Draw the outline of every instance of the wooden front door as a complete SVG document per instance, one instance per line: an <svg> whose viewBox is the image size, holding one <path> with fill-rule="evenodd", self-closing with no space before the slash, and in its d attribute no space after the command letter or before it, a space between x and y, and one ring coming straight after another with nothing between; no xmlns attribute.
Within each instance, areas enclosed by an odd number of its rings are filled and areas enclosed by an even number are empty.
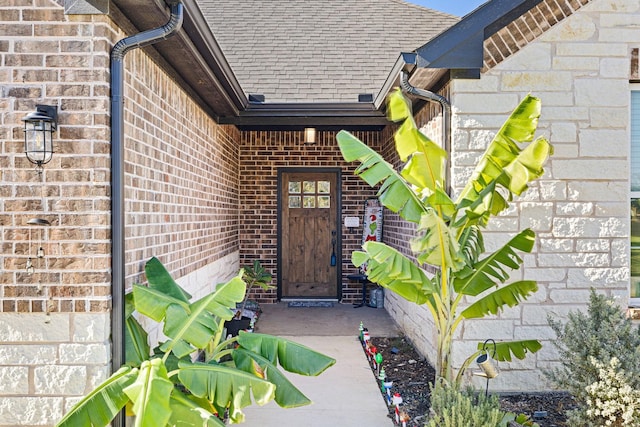
<svg viewBox="0 0 640 427"><path fill-rule="evenodd" d="M280 224L280 294L281 298L318 298L337 299L339 295L338 279L340 268L340 239L338 235L339 189L339 171L315 172L282 171L280 179L280 203L281 207Z"/></svg>

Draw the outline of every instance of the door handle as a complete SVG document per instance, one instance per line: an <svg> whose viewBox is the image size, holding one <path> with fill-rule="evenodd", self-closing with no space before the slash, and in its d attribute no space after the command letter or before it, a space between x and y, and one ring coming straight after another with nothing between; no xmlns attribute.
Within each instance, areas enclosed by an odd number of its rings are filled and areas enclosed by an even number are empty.
<svg viewBox="0 0 640 427"><path fill-rule="evenodd" d="M337 259L335 251L336 239L336 232L334 229L332 232L332 241L331 239L332 247L332 251L330 261L330 265L335 267L337 263Z"/></svg>

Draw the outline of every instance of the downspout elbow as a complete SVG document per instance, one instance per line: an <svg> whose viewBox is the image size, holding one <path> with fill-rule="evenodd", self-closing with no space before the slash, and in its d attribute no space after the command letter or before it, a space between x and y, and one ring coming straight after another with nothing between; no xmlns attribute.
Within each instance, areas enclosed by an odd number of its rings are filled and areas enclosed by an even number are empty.
<svg viewBox="0 0 640 427"><path fill-rule="evenodd" d="M184 17L183 4L178 2L171 5L171 14L169 20L165 25L138 33L120 40L114 46L111 53L111 57L113 61L121 61L129 50L146 46L166 39L172 36L181 28Z"/></svg>
<svg viewBox="0 0 640 427"><path fill-rule="evenodd" d="M401 88L404 92L415 96L421 99L436 102L440 104L443 110L449 117L451 113L451 106L448 100L444 97L436 93L422 89L412 86L409 82L409 76L407 72L403 70L400 76L400 84Z"/></svg>

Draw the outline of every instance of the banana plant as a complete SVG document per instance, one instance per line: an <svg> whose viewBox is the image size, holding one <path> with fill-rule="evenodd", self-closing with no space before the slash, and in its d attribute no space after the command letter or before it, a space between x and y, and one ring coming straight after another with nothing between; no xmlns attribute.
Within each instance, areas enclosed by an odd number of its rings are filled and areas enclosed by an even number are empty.
<svg viewBox="0 0 640 427"><path fill-rule="evenodd" d="M464 371L472 359L482 352L483 343L478 343L478 351L465 362L455 378L451 363L452 341L455 333L465 319L480 318L498 313L507 306L513 307L537 291L536 281L524 280L509 283L510 271L520 268L523 261L518 253L532 251L536 235L529 229L523 230L493 253L486 254L482 232L491 219L507 209L514 196L522 194L531 182L543 174L543 165L554 150L544 137L534 138L541 107L540 99L529 95L524 98L497 133L480 160L466 185L455 200L446 192L446 151L420 132L412 115L410 101L398 90L390 95L388 102L389 119L400 123L394 137L396 150L403 166L399 172L379 154L348 132L342 131L336 135L344 160L361 162L354 172L372 187L379 187L377 195L382 204L405 220L414 223L416 232L410 243L411 257L381 242L366 242L360 251L352 252L352 262L357 267L364 266L369 280L389 289L409 301L426 307L433 318L437 332L436 372L438 376L450 382L460 383ZM503 361L524 358L527 352L536 352L542 347L537 339L496 343L496 359ZM426 264L436 273L426 273Z"/></svg>
<svg viewBox="0 0 640 427"><path fill-rule="evenodd" d="M243 271L229 281L218 285L214 292L194 302L190 302L191 296L180 287L157 258L152 258L144 265L148 286L134 284L132 293L127 295L125 312L126 364L73 407L56 426L107 426L125 406L128 414L135 415L135 426L172 426L181 425L224 426L225 417L235 424L244 421L242 409L253 402L262 405L274 399L282 408L298 407L312 402L289 381L279 368L306 376L317 376L335 363L334 359L292 341L268 335L242 332L237 336L227 339L223 336L224 322L232 318L237 303L243 300L246 290ZM167 339L152 350L148 344L147 333L134 315L135 311L157 322L163 322L163 332ZM205 349L210 349L205 359Z"/></svg>

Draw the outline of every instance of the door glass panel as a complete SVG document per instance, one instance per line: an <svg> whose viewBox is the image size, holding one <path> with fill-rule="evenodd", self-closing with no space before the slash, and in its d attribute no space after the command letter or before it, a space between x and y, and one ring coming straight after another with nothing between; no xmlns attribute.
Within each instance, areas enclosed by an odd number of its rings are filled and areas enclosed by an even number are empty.
<svg viewBox="0 0 640 427"><path fill-rule="evenodd" d="M321 208L330 208L330 196L318 196L318 207Z"/></svg>
<svg viewBox="0 0 640 427"><path fill-rule="evenodd" d="M290 182L289 183L289 193L300 193L301 191L301 183L298 181L292 181Z"/></svg>
<svg viewBox="0 0 640 427"><path fill-rule="evenodd" d="M306 208L315 208L315 196L304 196L303 199L303 207Z"/></svg>
<svg viewBox="0 0 640 427"><path fill-rule="evenodd" d="M318 181L318 193L326 193L324 194L330 193L330 182L328 181Z"/></svg>
<svg viewBox="0 0 640 427"><path fill-rule="evenodd" d="M289 208L300 208L301 206L301 197L299 196L289 196L289 202L288 204Z"/></svg>
<svg viewBox="0 0 640 427"><path fill-rule="evenodd" d="M313 194L316 192L315 189L315 181L304 181L303 184L303 190L305 194Z"/></svg>

